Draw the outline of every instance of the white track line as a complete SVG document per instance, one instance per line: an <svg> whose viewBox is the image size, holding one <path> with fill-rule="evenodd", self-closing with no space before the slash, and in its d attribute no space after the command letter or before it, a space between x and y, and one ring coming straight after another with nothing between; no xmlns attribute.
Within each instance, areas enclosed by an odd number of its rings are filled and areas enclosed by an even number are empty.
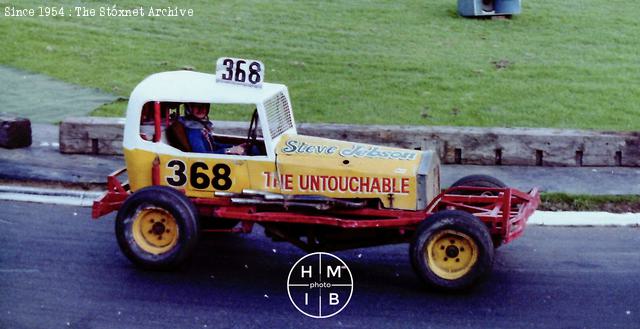
<svg viewBox="0 0 640 329"><path fill-rule="evenodd" d="M49 204L65 205L74 206L88 207L92 206L93 199L89 199L76 197L64 196L52 196L29 194L12 193L8 193L0 192L0 200L31 202Z"/></svg>
<svg viewBox="0 0 640 329"><path fill-rule="evenodd" d="M16 193L38 195L70 196L73 197L96 197L100 196L103 192L95 191L88 191L65 189L39 188L41 187L27 187L7 185L0 185L0 193Z"/></svg>
<svg viewBox="0 0 640 329"><path fill-rule="evenodd" d="M0 185L0 200L19 201L53 204L88 207L92 206L94 200L100 196L102 192L61 189L56 189Z"/></svg>
<svg viewBox="0 0 640 329"><path fill-rule="evenodd" d="M540 211L536 211L528 221L528 225L558 226L640 226L640 213L627 213L619 214L604 212L574 212L568 211L562 212ZM22 201L29 202L87 207L91 207L94 200L103 194L103 192L71 190L65 189L54 189L27 187L23 187L0 185L0 200Z"/></svg>
<svg viewBox="0 0 640 329"><path fill-rule="evenodd" d="M586 212L564 211L560 212L542 211L537 211L529 218L528 225L562 226L627 226L640 225L640 213L623 213L593 212Z"/></svg>

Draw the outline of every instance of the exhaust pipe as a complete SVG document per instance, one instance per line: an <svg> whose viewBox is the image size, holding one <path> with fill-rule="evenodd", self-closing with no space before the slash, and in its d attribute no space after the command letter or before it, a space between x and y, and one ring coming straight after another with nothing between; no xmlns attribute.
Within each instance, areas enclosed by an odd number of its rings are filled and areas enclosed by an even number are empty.
<svg viewBox="0 0 640 329"><path fill-rule="evenodd" d="M281 206L286 208L291 207L303 207L312 208L318 210L328 210L335 207L354 209L362 208L366 205L366 201L352 201L321 196L307 195L287 195L255 190L245 189L241 193L237 193L217 191L213 194L217 197L226 197L231 198L231 202L235 204L252 205L268 205Z"/></svg>

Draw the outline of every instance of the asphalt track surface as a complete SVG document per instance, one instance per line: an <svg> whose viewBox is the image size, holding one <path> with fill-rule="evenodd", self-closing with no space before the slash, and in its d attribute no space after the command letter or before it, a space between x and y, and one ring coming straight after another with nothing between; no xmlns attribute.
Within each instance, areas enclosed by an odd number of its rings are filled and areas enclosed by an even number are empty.
<svg viewBox="0 0 640 329"><path fill-rule="evenodd" d="M497 250L493 274L469 293L456 295L435 293L424 289L408 264L407 245L395 245L335 253L351 268L356 286L350 304L339 314L329 319L313 319L300 314L290 303L286 290L286 280L290 267L305 253L287 244L270 242L259 229L248 235L220 234L206 238L200 244L190 264L179 272L146 272L134 268L118 249L113 232L113 215L92 222L88 208L1 201L0 210L0 328L236 328L248 327L281 328L289 327L408 328L640 328L640 229L636 227L586 228L529 227L524 237Z"/></svg>

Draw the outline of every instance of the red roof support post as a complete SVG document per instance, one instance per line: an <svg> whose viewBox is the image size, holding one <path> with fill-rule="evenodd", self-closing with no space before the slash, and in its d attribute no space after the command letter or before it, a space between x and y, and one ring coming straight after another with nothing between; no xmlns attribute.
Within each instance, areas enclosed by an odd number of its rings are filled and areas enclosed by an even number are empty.
<svg viewBox="0 0 640 329"><path fill-rule="evenodd" d="M156 155L152 164L152 185L160 185L160 169L159 164L160 166L160 160L158 155Z"/></svg>
<svg viewBox="0 0 640 329"><path fill-rule="evenodd" d="M160 102L156 101L154 104L154 120L155 130L154 134L153 141L156 142L160 141L161 137L161 109Z"/></svg>

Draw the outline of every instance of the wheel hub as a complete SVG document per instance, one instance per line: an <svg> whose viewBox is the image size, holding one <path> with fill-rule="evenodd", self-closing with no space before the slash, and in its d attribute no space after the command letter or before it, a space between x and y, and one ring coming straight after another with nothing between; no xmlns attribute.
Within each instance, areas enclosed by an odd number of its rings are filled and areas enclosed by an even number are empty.
<svg viewBox="0 0 640 329"><path fill-rule="evenodd" d="M454 258L458 256L459 254L459 249L455 245L451 245L447 247L445 252L448 257L450 258Z"/></svg>
<svg viewBox="0 0 640 329"><path fill-rule="evenodd" d="M165 231L165 225L159 222L155 222L157 223L154 223L150 231L150 233L161 237L161 236Z"/></svg>
<svg viewBox="0 0 640 329"><path fill-rule="evenodd" d="M469 272L477 262L478 254L478 248L476 242L468 235L459 231L451 230L444 230L434 234L430 239L424 252L429 269L438 276L444 279L453 280L461 278Z"/></svg>
<svg viewBox="0 0 640 329"><path fill-rule="evenodd" d="M169 250L177 244L179 233L176 221L172 215L167 211L161 208L149 207L138 211L134 219L132 231L135 243L142 249L147 252L154 254L160 254Z"/></svg>

